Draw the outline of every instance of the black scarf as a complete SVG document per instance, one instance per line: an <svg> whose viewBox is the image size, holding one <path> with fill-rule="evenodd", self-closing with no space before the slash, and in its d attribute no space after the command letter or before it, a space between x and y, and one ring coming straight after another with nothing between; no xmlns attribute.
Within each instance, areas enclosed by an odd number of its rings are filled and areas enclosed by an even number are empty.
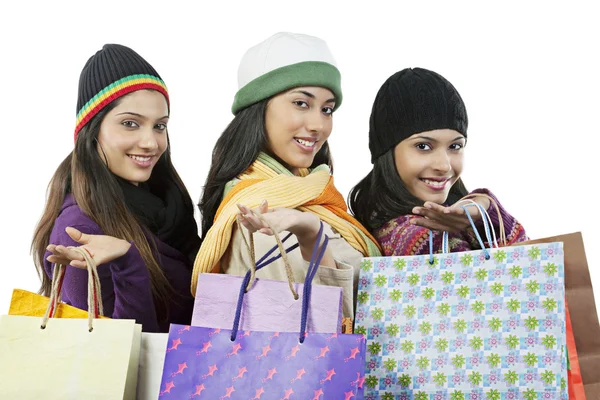
<svg viewBox="0 0 600 400"><path fill-rule="evenodd" d="M200 240L193 212L193 206L186 206L184 199L185 194L175 185L171 184L159 193L151 190L147 183L141 183L136 186L118 177L119 183L123 191L126 203L129 209L145 227L163 242L178 250L188 258L193 263L200 246Z"/></svg>

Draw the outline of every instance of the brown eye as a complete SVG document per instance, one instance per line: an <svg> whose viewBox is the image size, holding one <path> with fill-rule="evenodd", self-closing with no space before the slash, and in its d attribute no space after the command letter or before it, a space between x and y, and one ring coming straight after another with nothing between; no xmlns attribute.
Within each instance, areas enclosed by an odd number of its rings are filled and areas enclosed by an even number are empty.
<svg viewBox="0 0 600 400"><path fill-rule="evenodd" d="M155 129L159 130L160 131L165 131L167 129L167 125L163 123L158 123L160 124L155 125Z"/></svg>
<svg viewBox="0 0 600 400"><path fill-rule="evenodd" d="M308 108L308 103L304 101L300 100L295 100L297 101L292 102L296 105L302 108Z"/></svg>
<svg viewBox="0 0 600 400"><path fill-rule="evenodd" d="M431 150L431 146L429 144L425 143L418 143L416 146L418 149L424 151Z"/></svg>
<svg viewBox="0 0 600 400"><path fill-rule="evenodd" d="M323 113L330 116L331 115L333 114L333 107L324 107L322 110Z"/></svg>
<svg viewBox="0 0 600 400"><path fill-rule="evenodd" d="M133 121L126 121L122 122L122 125L128 128L134 128L139 127L137 123Z"/></svg>

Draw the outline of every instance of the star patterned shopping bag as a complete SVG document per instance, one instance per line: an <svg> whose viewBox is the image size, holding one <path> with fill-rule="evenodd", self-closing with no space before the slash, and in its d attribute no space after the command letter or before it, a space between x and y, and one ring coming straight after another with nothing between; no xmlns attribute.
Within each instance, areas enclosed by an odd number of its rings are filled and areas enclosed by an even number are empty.
<svg viewBox="0 0 600 400"><path fill-rule="evenodd" d="M363 335L307 332L307 322L311 319L310 306L313 279L329 241L325 235L322 246L317 239L303 288L302 296L299 300L302 306L298 320L299 332L269 332L239 329L244 297L251 275L249 270L240 286L237 307L230 311L235 315L232 329L176 325L171 324L159 399L262 400L270 399L351 400L363 399L365 360L365 339ZM337 299L330 306L337 307ZM322 237L322 225L318 237Z"/></svg>

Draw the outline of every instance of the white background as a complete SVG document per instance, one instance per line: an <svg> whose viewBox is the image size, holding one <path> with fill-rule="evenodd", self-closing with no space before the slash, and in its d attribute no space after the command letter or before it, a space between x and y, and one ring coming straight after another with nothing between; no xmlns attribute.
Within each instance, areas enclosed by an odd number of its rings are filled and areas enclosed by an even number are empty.
<svg viewBox="0 0 600 400"><path fill-rule="evenodd" d="M107 42L131 46L155 67L169 88L173 108L169 127L174 163L196 203L208 170L211 150L217 138L232 117L230 107L237 88L237 67L244 50L281 30L317 35L327 41L342 71L344 103L334 116L334 129L330 141L335 160L335 183L344 196L369 171L368 120L373 99L380 85L393 73L406 67L426 67L442 74L456 86L466 103L470 121L464 178L468 188L490 187L506 208L523 223L530 237L536 238L582 230L593 282L600 287L597 197L600 159L598 144L600 107L599 14L592 2L499 2L428 1L358 2L353 5L348 1L214 1L187 3L172 0L159 2L105 1L55 2L3 1L0 7L0 78L1 186L0 229L2 252L0 272L0 314L6 311L13 287L37 291L38 281L29 249L32 233L44 207L46 186L58 165L72 149L79 73L87 59Z"/></svg>

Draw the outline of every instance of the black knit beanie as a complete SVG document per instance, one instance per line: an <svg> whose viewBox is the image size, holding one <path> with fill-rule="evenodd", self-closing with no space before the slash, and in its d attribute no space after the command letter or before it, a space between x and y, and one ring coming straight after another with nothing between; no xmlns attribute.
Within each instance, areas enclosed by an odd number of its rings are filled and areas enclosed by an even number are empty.
<svg viewBox="0 0 600 400"><path fill-rule="evenodd" d="M458 92L450 82L435 72L420 68L407 68L392 75L381 87L374 102L370 119L369 144L372 163L403 140L417 133L439 129L453 129L467 137L468 119L466 109L462 99Z"/></svg>
<svg viewBox="0 0 600 400"><path fill-rule="evenodd" d="M75 132L75 140L78 133L85 124L102 109L116 99L134 91L145 89L157 90L163 94L169 104L169 99L166 86L154 68L136 52L126 46L115 44L107 44L87 61L80 75L77 106L77 118Z"/></svg>

